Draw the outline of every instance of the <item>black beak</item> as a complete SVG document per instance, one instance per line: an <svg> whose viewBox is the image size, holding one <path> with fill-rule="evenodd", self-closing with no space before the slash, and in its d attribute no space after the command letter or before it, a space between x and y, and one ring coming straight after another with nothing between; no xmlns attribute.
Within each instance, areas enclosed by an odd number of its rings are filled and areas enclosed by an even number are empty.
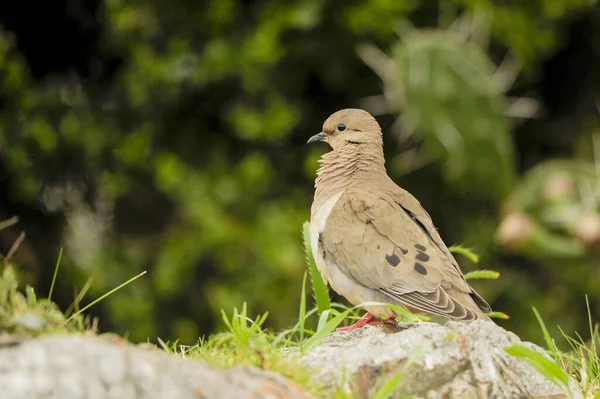
<svg viewBox="0 0 600 399"><path fill-rule="evenodd" d="M308 142L306 143L308 144L324 140L328 135L328 134L324 132L321 132L309 138Z"/></svg>

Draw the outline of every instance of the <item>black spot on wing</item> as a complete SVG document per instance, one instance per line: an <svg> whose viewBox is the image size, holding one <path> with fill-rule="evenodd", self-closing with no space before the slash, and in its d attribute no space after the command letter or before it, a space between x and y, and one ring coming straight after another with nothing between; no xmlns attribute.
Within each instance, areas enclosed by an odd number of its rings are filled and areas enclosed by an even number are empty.
<svg viewBox="0 0 600 399"><path fill-rule="evenodd" d="M395 254L390 254L392 255L386 255L386 260L392 267L396 267L400 262L400 258Z"/></svg>
<svg viewBox="0 0 600 399"><path fill-rule="evenodd" d="M415 248L420 251L426 251L426 247L422 245L418 244L415 244Z"/></svg>
<svg viewBox="0 0 600 399"><path fill-rule="evenodd" d="M430 257L426 253L422 252L419 251L416 256L416 259L422 262L426 262L429 261Z"/></svg>
<svg viewBox="0 0 600 399"><path fill-rule="evenodd" d="M408 250L400 247L399 248L404 256L405 255L408 253Z"/></svg>
<svg viewBox="0 0 600 399"><path fill-rule="evenodd" d="M422 275L426 275L428 274L427 270L424 266L419 263L415 263L414 268L414 270L418 272L418 273Z"/></svg>

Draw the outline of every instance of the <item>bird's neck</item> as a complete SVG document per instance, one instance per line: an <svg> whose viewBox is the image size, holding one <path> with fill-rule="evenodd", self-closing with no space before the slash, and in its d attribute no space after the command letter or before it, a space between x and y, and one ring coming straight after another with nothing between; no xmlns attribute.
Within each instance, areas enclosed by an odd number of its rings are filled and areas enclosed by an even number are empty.
<svg viewBox="0 0 600 399"><path fill-rule="evenodd" d="M315 201L325 200L331 195L346 188L364 185L373 179L377 179L378 175L386 175L383 151L380 144L372 143L366 143L362 144L348 144L324 154L319 161L321 165L317 172L317 176L315 184Z"/></svg>

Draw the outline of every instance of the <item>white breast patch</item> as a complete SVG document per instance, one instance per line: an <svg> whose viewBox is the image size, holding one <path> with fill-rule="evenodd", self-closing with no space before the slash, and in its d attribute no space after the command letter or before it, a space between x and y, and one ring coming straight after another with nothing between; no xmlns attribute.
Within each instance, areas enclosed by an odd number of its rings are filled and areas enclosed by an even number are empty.
<svg viewBox="0 0 600 399"><path fill-rule="evenodd" d="M344 192L344 189L331 197L321 205L311 217L310 226L311 247L317 267L326 280L328 282L331 276L321 252L318 247L319 236L325 229L327 219L333 208Z"/></svg>

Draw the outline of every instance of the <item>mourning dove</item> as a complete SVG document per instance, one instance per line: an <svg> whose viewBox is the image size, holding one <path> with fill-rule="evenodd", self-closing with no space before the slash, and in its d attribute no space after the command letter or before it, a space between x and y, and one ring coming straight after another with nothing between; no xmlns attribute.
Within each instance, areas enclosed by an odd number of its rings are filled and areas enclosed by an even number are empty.
<svg viewBox="0 0 600 399"><path fill-rule="evenodd" d="M314 199L311 209L310 232L312 250L320 273L333 290L342 295L354 305L369 302L391 303L413 311L423 312L455 320L466 321L489 318L484 314L492 311L486 301L468 285L456 261L440 237L429 215L412 195L394 183L387 174L384 163L382 132L378 123L368 112L358 109L344 109L333 114L325 121L322 132L311 137L307 143L326 141L333 150L322 156L316 178ZM349 329L380 323L380 319L395 322L396 312L385 306L362 306L368 313Z"/></svg>

